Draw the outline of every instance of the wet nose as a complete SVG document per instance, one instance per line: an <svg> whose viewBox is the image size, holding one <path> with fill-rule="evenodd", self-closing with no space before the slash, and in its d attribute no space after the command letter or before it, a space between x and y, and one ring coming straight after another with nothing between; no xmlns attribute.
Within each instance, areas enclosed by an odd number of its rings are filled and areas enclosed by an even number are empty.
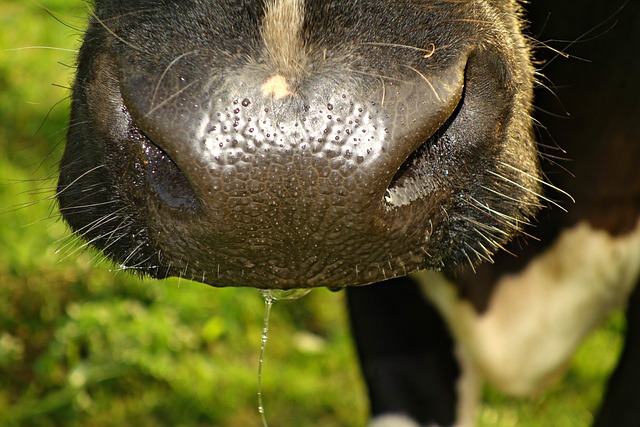
<svg viewBox="0 0 640 427"><path fill-rule="evenodd" d="M350 276L360 263L343 255L344 251L383 258L389 241L401 239L407 228L406 217L393 211L397 207L390 191L394 176L448 119L459 104L463 90L464 66L462 62L443 73L427 77L418 72L408 73L407 78L375 84L359 82L347 75L343 81L317 76L294 80L276 72L244 70L234 75L188 81L170 73L154 79L149 73L131 73L121 78L122 97L136 125L148 140L144 162L161 209L188 208L192 214L190 221L202 222L207 229L193 241L203 242L202 251L224 260L225 268L236 264L234 277L243 277L259 263L271 272L267 286L317 286L326 278L335 286L337 272L348 266ZM167 158L179 170L180 184L159 178ZM416 263L423 262L421 253L408 261ZM379 267L371 278L381 276ZM191 233L199 227L184 227Z"/></svg>
<svg viewBox="0 0 640 427"><path fill-rule="evenodd" d="M150 81L140 81L146 74L124 76L122 83L124 100L138 127L183 173L203 212L221 221L231 215L240 223L264 216L273 216L300 229L318 227L311 220L314 214L341 207L343 211L332 222L348 215L357 223L355 216L368 223L371 215L385 208L385 198L394 176L412 154L424 144L449 118L459 103L463 87L464 63L441 74L427 77L417 72L406 80L374 85L310 77L304 81L291 81L284 75L265 71L247 70L217 79L188 82L176 76L163 76L161 83L152 86ZM308 207L304 217L293 214L304 205ZM153 95L140 91L140 87L153 87ZM160 196L166 198L167 191L159 191Z"/></svg>

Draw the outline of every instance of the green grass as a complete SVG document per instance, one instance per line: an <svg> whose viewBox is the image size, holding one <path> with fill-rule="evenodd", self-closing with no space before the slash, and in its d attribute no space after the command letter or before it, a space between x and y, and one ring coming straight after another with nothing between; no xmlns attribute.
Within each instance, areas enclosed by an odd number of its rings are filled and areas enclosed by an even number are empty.
<svg viewBox="0 0 640 427"><path fill-rule="evenodd" d="M0 0L0 426L259 426L256 397L257 365L264 307L260 295L252 289L216 289L188 281L169 280L161 281L143 280L115 270L98 256L67 237L69 232L57 216L52 200L56 164L60 156L68 112L67 88L72 78L73 52L51 48L76 49L87 10L81 1L61 0L26 1ZM318 289L300 301L275 303L263 377L266 412L271 426L360 426L365 424L367 405L346 323L342 294ZM587 426L600 397L602 385L619 352L622 320L618 313L582 347L564 380L547 394L526 400L509 399L489 389L479 415L481 426ZM69 26L62 25L47 13L47 9Z"/></svg>

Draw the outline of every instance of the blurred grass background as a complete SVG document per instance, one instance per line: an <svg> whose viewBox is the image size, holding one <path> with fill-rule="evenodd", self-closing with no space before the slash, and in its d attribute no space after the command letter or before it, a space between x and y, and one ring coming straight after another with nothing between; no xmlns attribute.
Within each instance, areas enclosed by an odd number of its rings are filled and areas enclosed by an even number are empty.
<svg viewBox="0 0 640 427"><path fill-rule="evenodd" d="M61 154L68 113L68 87L72 79L74 56L89 7L78 0L0 0L0 426L260 426L256 400L257 366L263 311L262 297L253 289L216 289L188 281L168 280L162 281L142 280L114 270L95 253L83 249L67 237L69 233L57 216L54 203L55 167ZM266 413L271 426L364 426L367 404L347 326L342 294L317 289L300 301L276 303L273 312L263 380ZM479 417L480 426L589 426L605 380L619 354L623 318L618 312L582 346L563 381L545 395L519 400L509 399L487 388Z"/></svg>

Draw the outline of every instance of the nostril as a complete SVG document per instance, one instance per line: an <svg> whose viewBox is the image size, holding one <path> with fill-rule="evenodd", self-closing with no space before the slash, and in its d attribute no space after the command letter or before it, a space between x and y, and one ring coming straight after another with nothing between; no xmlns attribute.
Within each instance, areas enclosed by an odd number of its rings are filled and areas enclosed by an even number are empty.
<svg viewBox="0 0 640 427"><path fill-rule="evenodd" d="M194 191L185 175L172 160L169 155L151 141L139 128L132 126L130 130L131 140L137 143L141 152L139 167L146 186L164 203L169 207L175 209L191 211L198 210L199 202Z"/></svg>
<svg viewBox="0 0 640 427"><path fill-rule="evenodd" d="M406 160L400 167L392 179L385 194L385 201L389 207L397 207L406 205L418 199L428 197L438 186L438 178L439 174L449 175L449 170L442 168L443 163L438 162L438 157L447 143L448 138L446 132L450 124L454 121L462 103L462 97L451 115L444 124L425 140Z"/></svg>
<svg viewBox="0 0 640 427"><path fill-rule="evenodd" d="M423 104L412 105L416 111L409 114L414 117L414 122L431 122L430 126L422 127L418 124L413 126L415 130L412 136L415 141L413 145L413 151L409 152L392 177L384 195L384 201L389 209L407 205L419 199L427 198L442 185L443 177L447 177L453 153L449 146L451 141L447 131L458 115L462 107L466 89L466 66L461 63L439 76L430 77L429 84L433 85L432 81L440 81L439 85L434 87L435 98L439 101L434 107L425 109ZM441 99L440 93L447 95L445 99ZM425 119L425 113L430 115L429 119Z"/></svg>
<svg viewBox="0 0 640 427"><path fill-rule="evenodd" d="M499 54L490 50L483 50L470 53L463 69L452 69L465 80L461 92L456 104L449 110L449 116L438 129L410 154L394 175L385 193L385 201L389 209L408 205L420 199L428 199L440 190L464 186L458 177L467 175L475 176L476 171L469 169L472 162L476 168L484 166L481 160L494 150L492 141L500 140L500 135L512 112L513 88L509 83L515 79L508 74L510 69ZM473 162L469 161L475 155L470 153L476 153ZM445 74L451 79L451 74Z"/></svg>

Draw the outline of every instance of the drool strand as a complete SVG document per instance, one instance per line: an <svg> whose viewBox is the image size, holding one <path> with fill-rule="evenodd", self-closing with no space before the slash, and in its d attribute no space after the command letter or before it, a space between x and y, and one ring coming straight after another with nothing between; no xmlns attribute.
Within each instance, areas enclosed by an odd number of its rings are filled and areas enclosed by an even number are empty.
<svg viewBox="0 0 640 427"><path fill-rule="evenodd" d="M279 299L284 300L292 300L300 298L309 293L310 289L275 290L266 289L259 290L265 301L265 307L261 339L261 345L259 357L258 374L258 390L257 394L258 400L258 409L262 422L263 427L268 427L262 393L262 373L264 361L264 357L268 336L269 324L271 309L275 301Z"/></svg>

